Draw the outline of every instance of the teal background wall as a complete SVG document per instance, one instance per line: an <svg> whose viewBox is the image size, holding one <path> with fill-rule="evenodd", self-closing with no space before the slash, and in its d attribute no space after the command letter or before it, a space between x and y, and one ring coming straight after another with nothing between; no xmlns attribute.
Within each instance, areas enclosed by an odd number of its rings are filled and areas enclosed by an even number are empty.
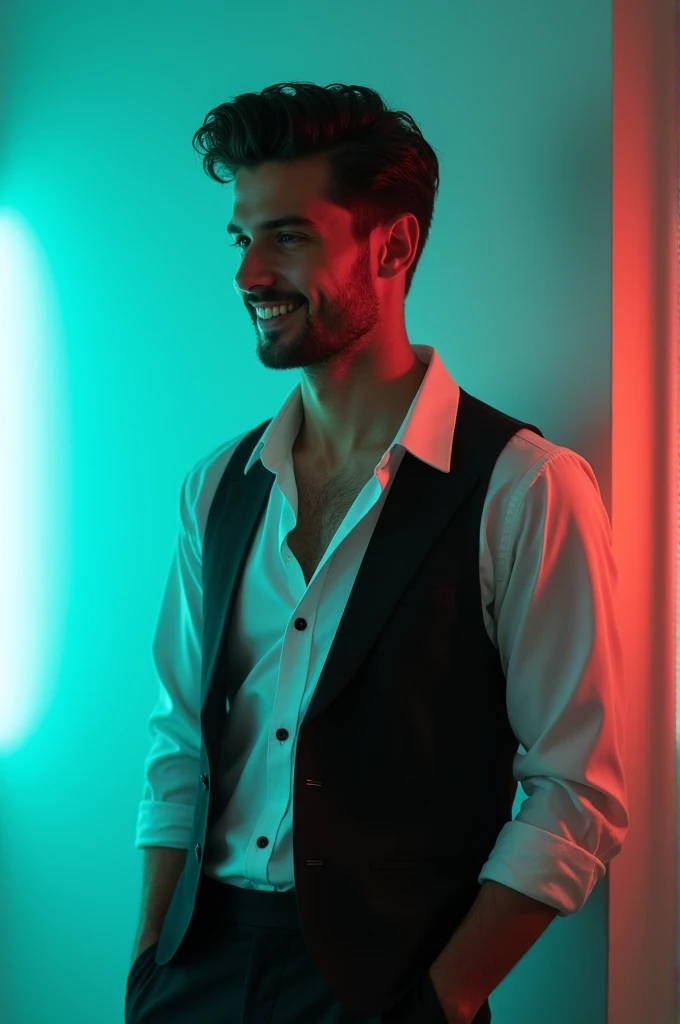
<svg viewBox="0 0 680 1024"><path fill-rule="evenodd" d="M5 9L0 178L0 259L4 274L0 369L3 482L10 482L0 512L0 563L4 565L0 690L0 1019L6 1024L112 1024L123 1020L124 987L139 913L142 859L133 842L148 737L146 722L158 690L150 645L176 537L180 486L189 468L206 452L274 414L299 372L271 374L256 360L251 325L232 285L239 261L226 236L233 192L205 176L190 141L209 109L239 93L290 79L368 85L415 118L440 159L441 184L431 232L405 310L410 342L434 344L459 384L483 400L539 425L549 439L579 451L594 466L610 516L611 259L611 4L574 0L569 5L435 2L318 3L179 6L121 2L114 7L24 0ZM490 998L495 1024L606 1024L607 878L577 915L555 922Z"/></svg>

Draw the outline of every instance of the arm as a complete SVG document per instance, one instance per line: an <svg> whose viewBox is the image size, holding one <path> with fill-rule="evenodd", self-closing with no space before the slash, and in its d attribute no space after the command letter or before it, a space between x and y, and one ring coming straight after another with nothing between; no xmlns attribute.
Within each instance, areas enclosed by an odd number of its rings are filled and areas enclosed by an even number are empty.
<svg viewBox="0 0 680 1024"><path fill-rule="evenodd" d="M469 912L429 970L431 979L443 1008L450 1020L467 1024L472 1020L485 1000L541 935L559 911L495 881L486 879Z"/></svg>
<svg viewBox="0 0 680 1024"><path fill-rule="evenodd" d="M133 963L144 949L153 944L159 937L163 922L171 901L180 875L185 865L187 850L163 847L144 847L144 869L141 917L135 941L133 956Z"/></svg>

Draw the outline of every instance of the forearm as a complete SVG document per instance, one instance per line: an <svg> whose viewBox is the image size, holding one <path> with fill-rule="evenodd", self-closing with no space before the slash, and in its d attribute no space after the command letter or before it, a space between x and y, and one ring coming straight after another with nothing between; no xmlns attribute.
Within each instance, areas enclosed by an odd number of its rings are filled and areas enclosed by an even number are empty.
<svg viewBox="0 0 680 1024"><path fill-rule="evenodd" d="M485 880L468 914L430 969L431 977L441 999L446 999L450 1007L462 1012L462 1018L472 1020L484 1001L540 936L558 913L557 909L546 905L495 881Z"/></svg>
<svg viewBox="0 0 680 1024"><path fill-rule="evenodd" d="M136 939L136 945L143 943L150 944L150 940L155 940L159 935L180 875L185 865L187 850L162 847L143 847L144 865L142 904L139 926Z"/></svg>

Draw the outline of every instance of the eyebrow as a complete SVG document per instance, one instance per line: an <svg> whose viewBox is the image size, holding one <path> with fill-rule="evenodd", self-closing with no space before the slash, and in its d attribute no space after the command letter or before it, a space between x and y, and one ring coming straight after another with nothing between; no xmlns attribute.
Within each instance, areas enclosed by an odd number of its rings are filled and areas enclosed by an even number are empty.
<svg viewBox="0 0 680 1024"><path fill-rule="evenodd" d="M273 230L285 226L308 226L320 231L319 225L308 217L292 214L259 223L257 230L264 231ZM236 234L243 233L245 229L231 221L227 227L228 234Z"/></svg>

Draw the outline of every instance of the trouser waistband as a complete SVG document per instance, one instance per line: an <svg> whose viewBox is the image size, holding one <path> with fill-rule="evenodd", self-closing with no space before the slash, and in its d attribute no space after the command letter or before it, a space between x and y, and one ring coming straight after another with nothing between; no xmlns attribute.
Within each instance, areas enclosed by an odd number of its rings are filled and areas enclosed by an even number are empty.
<svg viewBox="0 0 680 1024"><path fill-rule="evenodd" d="M216 880L202 873L199 882L199 891L196 901L202 912L208 911L211 916L217 916L223 921L234 924L291 928L300 929L301 927L295 890L281 892L241 888L232 884Z"/></svg>

